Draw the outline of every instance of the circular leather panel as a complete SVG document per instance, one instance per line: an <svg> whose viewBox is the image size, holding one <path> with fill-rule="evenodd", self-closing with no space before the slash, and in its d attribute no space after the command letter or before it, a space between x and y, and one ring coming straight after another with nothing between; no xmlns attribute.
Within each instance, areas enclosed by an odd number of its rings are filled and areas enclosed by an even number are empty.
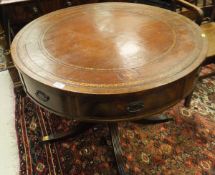
<svg viewBox="0 0 215 175"><path fill-rule="evenodd" d="M171 27L161 21L157 20L151 21L149 16L143 18L137 14L130 12L114 10L112 13L97 12L99 17L95 18L95 14L81 14L77 16L70 15L71 19L67 19L67 25L64 25L64 20L61 20L53 26L47 29L41 42L45 51L44 54L60 64L73 68L88 69L92 69L93 71L102 70L100 71L110 70L129 69L141 67L157 59L161 56L167 54L175 44L175 34ZM60 36L67 36L67 40L63 37L56 37L51 34L56 34ZM88 23L88 18L95 20ZM50 47L54 42L54 46ZM151 26L158 26L156 28ZM159 44L163 42L163 45ZM63 50L64 54L61 54Z"/></svg>

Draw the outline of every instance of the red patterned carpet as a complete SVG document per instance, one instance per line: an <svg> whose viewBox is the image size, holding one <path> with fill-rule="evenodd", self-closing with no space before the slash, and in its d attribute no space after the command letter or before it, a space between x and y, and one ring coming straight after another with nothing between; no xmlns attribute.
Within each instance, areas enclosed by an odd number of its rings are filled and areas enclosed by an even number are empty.
<svg viewBox="0 0 215 175"><path fill-rule="evenodd" d="M191 108L188 109L182 106L182 102L164 113L174 118L173 122L163 124L151 125L144 125L124 122L119 124L120 136L122 148L126 162L126 170L132 175L215 175L215 78L210 78L198 83L193 98ZM22 97L16 91L16 125L18 138L20 157L20 175L27 175L113 175L117 174L116 163L113 155L109 132L107 127L102 125L90 130L73 141L67 140L60 143L42 144L39 141L43 135L55 132L63 131L67 131L76 123L56 116L44 110L37 106L27 97Z"/></svg>

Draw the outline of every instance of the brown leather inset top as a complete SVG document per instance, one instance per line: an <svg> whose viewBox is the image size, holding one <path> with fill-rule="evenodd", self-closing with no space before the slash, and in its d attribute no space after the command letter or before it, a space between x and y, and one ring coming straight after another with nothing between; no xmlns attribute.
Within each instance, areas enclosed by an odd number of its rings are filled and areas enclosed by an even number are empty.
<svg viewBox="0 0 215 175"><path fill-rule="evenodd" d="M39 18L27 25L14 39L11 50L14 62L18 69L32 78L52 87L73 92L95 94L115 94L142 91L167 84L185 76L201 64L205 57L207 50L207 44L204 35L196 24L182 16L170 11L155 7L144 5L128 3L99 3L72 7L54 12Z"/></svg>

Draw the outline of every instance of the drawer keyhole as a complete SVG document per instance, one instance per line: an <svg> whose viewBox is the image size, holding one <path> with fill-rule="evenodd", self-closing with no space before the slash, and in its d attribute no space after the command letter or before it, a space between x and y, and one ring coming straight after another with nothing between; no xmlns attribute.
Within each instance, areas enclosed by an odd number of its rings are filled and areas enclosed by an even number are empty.
<svg viewBox="0 0 215 175"><path fill-rule="evenodd" d="M39 90L36 92L36 96L42 101L45 102L49 101L50 97L43 92Z"/></svg>
<svg viewBox="0 0 215 175"><path fill-rule="evenodd" d="M131 113L134 113L142 111L144 107L144 103L141 101L137 101L135 102L129 103L127 107L127 111Z"/></svg>

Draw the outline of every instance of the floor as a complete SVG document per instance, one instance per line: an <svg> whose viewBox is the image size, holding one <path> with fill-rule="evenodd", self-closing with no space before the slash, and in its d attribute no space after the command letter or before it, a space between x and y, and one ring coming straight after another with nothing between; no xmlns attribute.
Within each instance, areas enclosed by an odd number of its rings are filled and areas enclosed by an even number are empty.
<svg viewBox="0 0 215 175"><path fill-rule="evenodd" d="M9 73L6 69L5 46L5 38L4 33L0 25L0 125L0 175L18 175L19 173L19 155L18 150L16 133L15 126L15 98L13 90L13 84Z"/></svg>
<svg viewBox="0 0 215 175"><path fill-rule="evenodd" d="M18 175L19 173L19 158L18 151L16 134L15 127L15 120L14 122L15 114L15 99L13 89L13 85L8 71L1 71L0 74L0 125L1 123L0 132L0 156L0 174L3 175Z"/></svg>

